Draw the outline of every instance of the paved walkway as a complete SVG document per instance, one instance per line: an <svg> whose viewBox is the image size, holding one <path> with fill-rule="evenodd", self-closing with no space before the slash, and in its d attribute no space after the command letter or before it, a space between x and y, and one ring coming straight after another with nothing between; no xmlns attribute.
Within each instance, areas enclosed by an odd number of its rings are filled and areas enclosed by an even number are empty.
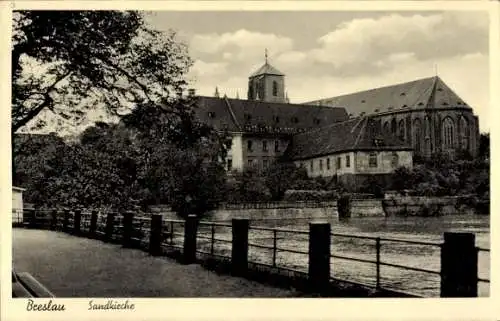
<svg viewBox="0 0 500 321"><path fill-rule="evenodd" d="M83 238L75 237L59 232L13 228L13 263L16 271L30 273L58 297L292 297L299 296L296 292L272 287L244 279L216 274L203 268L197 264L189 265L182 265L171 259L163 257L153 257L142 251L133 249L124 249L120 246Z"/></svg>

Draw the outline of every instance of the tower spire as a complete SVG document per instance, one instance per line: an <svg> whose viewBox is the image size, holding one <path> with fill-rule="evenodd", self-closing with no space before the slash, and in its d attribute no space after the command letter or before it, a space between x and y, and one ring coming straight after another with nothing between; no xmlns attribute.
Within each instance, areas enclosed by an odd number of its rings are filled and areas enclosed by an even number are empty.
<svg viewBox="0 0 500 321"><path fill-rule="evenodd" d="M265 63L267 66L268 62L268 51L266 47L265 49Z"/></svg>
<svg viewBox="0 0 500 321"><path fill-rule="evenodd" d="M220 97L217 85L215 88L214 98L215 97L219 98Z"/></svg>

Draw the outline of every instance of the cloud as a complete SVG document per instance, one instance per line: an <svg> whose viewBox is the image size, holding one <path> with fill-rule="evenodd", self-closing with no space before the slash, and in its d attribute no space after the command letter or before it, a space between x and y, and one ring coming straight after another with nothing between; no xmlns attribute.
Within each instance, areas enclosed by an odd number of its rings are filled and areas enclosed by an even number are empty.
<svg viewBox="0 0 500 321"><path fill-rule="evenodd" d="M473 52L486 53L488 49L487 24L487 15L469 15L462 13L447 12L429 15L422 15L418 14L410 16L395 14L374 18L355 19L341 24L334 30L320 37L317 42L319 47L310 50L309 58L319 62L332 65L337 72L349 74L355 73L380 72L382 68L389 68L397 59L405 59L424 60L457 56Z"/></svg>
<svg viewBox="0 0 500 321"><path fill-rule="evenodd" d="M262 57L266 48L270 48L270 54L274 55L291 50L293 46L293 40L290 38L269 33L262 33L241 29L234 32L219 34L214 33L210 34L200 34L193 36L190 43L192 48L199 54L219 54L223 52L227 59L240 61L249 58L253 58L258 56Z"/></svg>

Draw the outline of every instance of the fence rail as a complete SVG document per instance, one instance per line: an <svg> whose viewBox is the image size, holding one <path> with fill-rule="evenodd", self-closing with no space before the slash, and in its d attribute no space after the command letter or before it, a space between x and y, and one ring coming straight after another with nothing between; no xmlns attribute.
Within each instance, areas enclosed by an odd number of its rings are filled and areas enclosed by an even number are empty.
<svg viewBox="0 0 500 321"><path fill-rule="evenodd" d="M397 290L382 284L382 266L433 275L441 278L440 295L444 297L453 296L477 296L479 283L491 283L488 278L478 275L478 255L489 255L490 249L475 247L473 233L444 233L444 243L418 241L360 235L332 233L329 223L311 223L309 231L292 229L250 226L249 221L244 219L233 219L232 224L202 221L190 216L185 220L168 220L157 214L149 216L136 216L131 211L122 213L74 210L35 210L25 209L22 224L27 227L57 230L66 232L79 236L85 236L147 250L153 255L174 254L180 256L185 263L197 262L197 254L229 260L235 274L245 274L251 264L306 275L312 284L319 286L332 280L341 280L355 284L365 284L349 279L341 278L330 270L336 266L334 259L375 265L374 286L376 291ZM441 270L435 270L388 261L384 259L382 249L391 247L394 243L408 244L424 248L435 248L441 252ZM355 257L338 250L341 239L349 239L369 243L355 245L374 249L374 257ZM13 219L13 223L20 223L18 219ZM303 244L303 248L296 244Z"/></svg>

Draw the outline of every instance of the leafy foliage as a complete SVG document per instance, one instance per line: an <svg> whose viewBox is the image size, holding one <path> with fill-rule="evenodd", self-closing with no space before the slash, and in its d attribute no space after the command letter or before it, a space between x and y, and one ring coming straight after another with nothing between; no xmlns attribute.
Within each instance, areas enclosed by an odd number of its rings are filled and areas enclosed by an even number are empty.
<svg viewBox="0 0 500 321"><path fill-rule="evenodd" d="M141 13L131 11L14 11L12 46L12 131L15 132L37 116L44 110L48 110L65 119L74 122L83 119L89 110L102 107L109 114L120 115L139 103L158 103L163 100L175 98L179 92L187 85L183 77L191 63L185 46L177 42L174 33L164 33L148 28ZM176 113L175 108L168 112Z"/></svg>

